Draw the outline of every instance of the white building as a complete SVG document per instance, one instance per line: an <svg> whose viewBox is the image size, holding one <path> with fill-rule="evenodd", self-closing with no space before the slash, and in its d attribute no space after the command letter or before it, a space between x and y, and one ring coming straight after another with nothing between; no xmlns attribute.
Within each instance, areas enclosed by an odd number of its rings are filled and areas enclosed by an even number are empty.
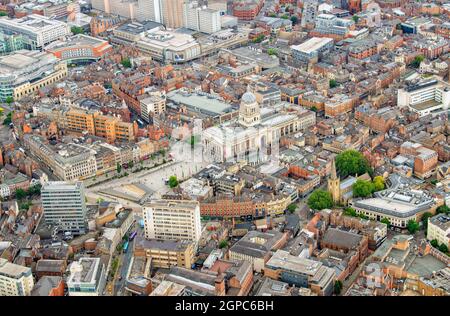
<svg viewBox="0 0 450 316"><path fill-rule="evenodd" d="M223 161L231 159L235 159L239 161L245 160L251 163L257 163L266 160L270 148L277 143L281 136L296 133L316 123L316 117L314 112L302 109L297 112L287 112L282 109L283 104L279 104L275 106L260 108L255 96L252 92L247 92L242 96L239 114L239 118L237 122L228 122L221 125L208 128L203 132L202 137L204 156L205 157L214 161ZM275 152L275 145L271 153Z"/></svg>
<svg viewBox="0 0 450 316"><path fill-rule="evenodd" d="M86 208L83 182L70 183L64 182L53 181L47 183L42 187L41 194L42 204L44 217L47 224L59 225L61 229L67 230L77 233L84 233L86 226Z"/></svg>
<svg viewBox="0 0 450 316"><path fill-rule="evenodd" d="M184 26L187 28L209 34L217 32L221 30L221 17L219 11L208 8L206 6L200 7L196 1L192 2L188 2L184 4L183 12L184 14Z"/></svg>
<svg viewBox="0 0 450 316"><path fill-rule="evenodd" d="M34 284L32 273L30 268L15 264L11 263L7 259L0 258L0 296L29 296L33 288Z"/></svg>
<svg viewBox="0 0 450 316"><path fill-rule="evenodd" d="M39 49L48 44L60 38L71 34L69 26L64 22L57 20L48 18L41 15L33 14L18 19L0 18L0 30L6 33L11 32L16 32L24 36L26 41L26 48L31 49Z"/></svg>
<svg viewBox="0 0 450 316"><path fill-rule="evenodd" d="M166 99L165 95L158 91L158 92L151 93L148 97L145 98L140 100L141 116L146 122L150 122L150 117L161 114L161 113L165 112L166 108Z"/></svg>
<svg viewBox="0 0 450 316"><path fill-rule="evenodd" d="M72 263L70 267L70 276L68 277L67 284L69 292L69 296L102 296L106 281L106 273L104 265L99 258L84 257L79 260Z"/></svg>
<svg viewBox="0 0 450 316"><path fill-rule="evenodd" d="M450 103L450 85L444 82L434 79L410 85L402 89L398 89L397 105L400 107L407 107L412 111L418 113L420 117L430 114L435 115L448 111Z"/></svg>
<svg viewBox="0 0 450 316"><path fill-rule="evenodd" d="M428 219L427 234L427 238L429 241L436 239L439 245L443 244L450 248L450 216L445 214L439 214L433 217L429 218Z"/></svg>
<svg viewBox="0 0 450 316"><path fill-rule="evenodd" d="M187 240L197 243L201 236L200 207L198 201L182 200L155 200L148 203L143 206L143 212L145 228L145 237L148 239L173 240Z"/></svg>

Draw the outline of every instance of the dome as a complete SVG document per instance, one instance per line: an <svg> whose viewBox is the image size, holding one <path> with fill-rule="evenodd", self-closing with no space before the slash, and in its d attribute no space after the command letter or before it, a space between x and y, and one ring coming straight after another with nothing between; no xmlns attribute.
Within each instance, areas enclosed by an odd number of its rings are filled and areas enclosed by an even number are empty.
<svg viewBox="0 0 450 316"><path fill-rule="evenodd" d="M254 103L256 102L256 98L254 94L251 92L247 92L242 95L241 101L248 104Z"/></svg>

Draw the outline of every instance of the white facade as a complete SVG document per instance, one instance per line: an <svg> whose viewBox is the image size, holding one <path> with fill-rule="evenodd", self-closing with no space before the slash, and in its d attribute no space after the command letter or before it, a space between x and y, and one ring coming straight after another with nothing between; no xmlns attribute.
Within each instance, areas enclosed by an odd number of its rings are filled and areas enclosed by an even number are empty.
<svg viewBox="0 0 450 316"><path fill-rule="evenodd" d="M184 20L184 26L187 28L209 34L217 32L221 30L221 17L219 11L210 9L206 7L199 7L195 1L190 3L185 3L183 8Z"/></svg>
<svg viewBox="0 0 450 316"><path fill-rule="evenodd" d="M11 263L7 259L0 258L0 296L30 296L32 290L34 286L34 282L31 270L30 268L15 264Z"/></svg>
<svg viewBox="0 0 450 316"><path fill-rule="evenodd" d="M196 243L197 244L200 238L201 234L200 207L198 201L182 200L155 200L143 206L143 212L145 228L145 237L148 239L173 240L188 240Z"/></svg>
<svg viewBox="0 0 450 316"><path fill-rule="evenodd" d="M70 275L67 281L67 285L69 292L69 296L102 296L105 285L106 279L105 275L106 273L104 266L101 262L100 258L83 257L78 261L73 262L70 267Z"/></svg>
<svg viewBox="0 0 450 316"><path fill-rule="evenodd" d="M35 14L32 14L19 19L8 19L4 18L0 19L0 30L9 31L13 31L23 35L27 38L27 42L28 48L33 49L41 48L46 45L60 38L71 34L70 29L67 23Z"/></svg>

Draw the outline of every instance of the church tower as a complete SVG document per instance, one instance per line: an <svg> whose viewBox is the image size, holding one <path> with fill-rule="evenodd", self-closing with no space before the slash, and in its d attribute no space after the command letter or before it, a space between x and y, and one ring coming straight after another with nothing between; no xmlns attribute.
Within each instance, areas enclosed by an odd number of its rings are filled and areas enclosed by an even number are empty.
<svg viewBox="0 0 450 316"><path fill-rule="evenodd" d="M331 175L329 179L328 180L328 190L331 194L334 202L337 203L340 201L340 179L337 175L335 161L333 158L331 169Z"/></svg>
<svg viewBox="0 0 450 316"><path fill-rule="evenodd" d="M239 123L245 127L249 127L254 126L259 124L261 120L260 113L260 108L255 96L252 92L248 91L249 92L244 93L241 99L239 114Z"/></svg>

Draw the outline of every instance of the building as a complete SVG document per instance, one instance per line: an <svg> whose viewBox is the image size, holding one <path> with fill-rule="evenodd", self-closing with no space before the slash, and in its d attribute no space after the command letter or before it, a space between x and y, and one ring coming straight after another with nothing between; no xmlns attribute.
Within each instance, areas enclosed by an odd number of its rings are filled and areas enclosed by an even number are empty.
<svg viewBox="0 0 450 316"><path fill-rule="evenodd" d="M429 79L421 82L408 85L404 88L398 90L397 101L397 105L402 108L407 107L412 111L419 114L420 118L430 114L434 116L448 111L450 103L450 88L447 83L434 79Z"/></svg>
<svg viewBox="0 0 450 316"><path fill-rule="evenodd" d="M71 35L69 26L64 22L36 14L32 14L18 19L10 19L4 18L0 19L0 31L7 34L12 32L23 35L25 48L33 50L41 49L46 45L65 36Z"/></svg>
<svg viewBox="0 0 450 316"><path fill-rule="evenodd" d="M443 244L450 248L450 216L442 213L432 217L428 218L427 235L427 240L437 240L439 245Z"/></svg>
<svg viewBox="0 0 450 316"><path fill-rule="evenodd" d="M166 28L170 28L174 29L179 28L183 26L183 6L184 0L162 0L160 8L161 8L162 22L166 27Z"/></svg>
<svg viewBox="0 0 450 316"><path fill-rule="evenodd" d="M190 269L194 261L195 249L195 245L193 242L185 240L165 240L147 239L137 236L136 238L134 252L135 258L140 257L145 257L151 259L151 266L155 268L169 268L173 266L183 267Z"/></svg>
<svg viewBox="0 0 450 316"><path fill-rule="evenodd" d="M146 122L150 122L150 118L154 116L158 116L166 111L166 96L160 92L156 92L158 93L153 93L146 97L140 100L141 114L142 119L146 121Z"/></svg>
<svg viewBox="0 0 450 316"><path fill-rule="evenodd" d="M201 56L201 49L200 45L192 35L168 30L156 30L158 31L149 32L137 42L136 46L143 54L151 56L153 59L168 63L183 63L197 58Z"/></svg>
<svg viewBox="0 0 450 316"><path fill-rule="evenodd" d="M48 224L56 225L62 230L70 231L79 234L83 234L86 229L86 210L84 190L84 186L82 182L71 183L63 182L49 182L42 187L41 192L42 205L45 221Z"/></svg>
<svg viewBox="0 0 450 316"><path fill-rule="evenodd" d="M145 237L148 239L175 240L186 240L194 242L196 244L199 240L201 236L200 209L199 203L195 201L185 200L155 200L148 203L143 206L143 213L145 228Z"/></svg>
<svg viewBox="0 0 450 316"><path fill-rule="evenodd" d="M389 219L390 225L401 228L406 228L409 220L420 221L422 214L428 212L434 214L437 207L435 200L428 192L409 189L390 189L382 191L376 192L374 198L354 200L348 204L355 209L358 214L366 215L370 219L380 221L385 218Z"/></svg>
<svg viewBox="0 0 450 316"><path fill-rule="evenodd" d="M209 8L200 6L195 2L186 2L183 9L184 15L184 27L194 30L209 34L217 32L221 30L221 19L220 12Z"/></svg>
<svg viewBox="0 0 450 316"><path fill-rule="evenodd" d="M316 18L315 24L315 28L311 31L311 36L318 36L322 37L324 36L332 38L336 40L341 40L349 36L349 31L354 28L354 24L353 20L349 19L345 19L339 18L334 15L330 14L319 14Z"/></svg>
<svg viewBox="0 0 450 316"><path fill-rule="evenodd" d="M137 42L143 37L145 36L146 32L152 32L163 29L163 25L152 21L143 21L142 23L135 21L130 21L130 22L122 24L114 29L111 38L111 42L119 44L126 45L133 44Z"/></svg>
<svg viewBox="0 0 450 316"><path fill-rule="evenodd" d="M230 260L243 260L251 263L254 271L261 272L264 268L265 263L270 259L271 252L284 246L286 242L287 235L274 230L265 232L253 231L249 232L232 246L229 250L229 256Z"/></svg>
<svg viewBox="0 0 450 316"><path fill-rule="evenodd" d="M55 41L44 47L44 50L52 54L62 60L69 62L85 62L96 61L112 50L112 46L107 41L97 38L82 34L78 34L63 40Z"/></svg>
<svg viewBox="0 0 450 316"><path fill-rule="evenodd" d="M313 292L320 296L332 296L334 289L335 277L335 273L334 269L324 266L321 262L295 256L284 250L277 250L275 253L266 264L264 270L264 275L270 278L288 283L290 285L294 285L297 287L310 288L312 292Z"/></svg>
<svg viewBox="0 0 450 316"><path fill-rule="evenodd" d="M67 67L66 63L62 62L51 54L37 51L19 50L13 54L0 57L0 100L5 101L7 97L11 97L17 101L27 95L37 92L39 89L56 82L67 76Z"/></svg>
<svg viewBox="0 0 450 316"><path fill-rule="evenodd" d="M151 293L153 288L150 276L151 276L151 270L152 258L139 256L135 256L131 258L130 267L127 274L126 279L126 285L125 289L133 294L141 296L147 296Z"/></svg>
<svg viewBox="0 0 450 316"><path fill-rule="evenodd" d="M291 50L293 58L298 61L303 62L318 62L321 56L332 49L334 45L334 42L332 38L322 37L321 38L317 37L314 37L309 39L301 44L291 46Z"/></svg>
<svg viewBox="0 0 450 316"><path fill-rule="evenodd" d="M233 16L238 17L238 19L243 20L254 20L257 16L264 5L264 0L233 0L232 6Z"/></svg>
<svg viewBox="0 0 450 316"><path fill-rule="evenodd" d="M0 296L30 296L34 286L34 282L31 270L30 268L19 265L12 263L5 259L0 258Z"/></svg>
<svg viewBox="0 0 450 316"><path fill-rule="evenodd" d="M30 296L64 296L64 292L65 284L61 276L44 276L35 284Z"/></svg>
<svg viewBox="0 0 450 316"><path fill-rule="evenodd" d="M55 176L64 181L80 180L95 176L97 169L97 161L95 156L96 152L89 148L74 144L68 144L64 146L60 146L56 148L47 143L42 137L30 134L26 134L24 137L24 144L31 152L42 160L53 172Z"/></svg>
<svg viewBox="0 0 450 316"><path fill-rule="evenodd" d="M213 161L225 161L230 160L243 161L247 161L251 164L267 160L270 153L268 149L281 137L287 135L296 133L307 128L315 123L315 113L302 109L298 109L297 113L283 111L284 102L276 106L260 108L258 103L254 94L250 92L246 92L242 97L239 112L239 116L237 122L226 123L206 129L203 133L202 138L204 155Z"/></svg>
<svg viewBox="0 0 450 316"><path fill-rule="evenodd" d="M64 113L65 125L66 130L81 134L85 132L89 134L105 138L108 143L114 143L115 141L130 142L135 140L134 126L133 123L125 122L121 121L121 119L115 116L104 115L99 111L92 111L74 107L69 109L68 111Z"/></svg>
<svg viewBox="0 0 450 316"><path fill-rule="evenodd" d="M22 34L13 33L11 34L0 33L0 52L2 55L8 53L24 49L24 38Z"/></svg>
<svg viewBox="0 0 450 316"><path fill-rule="evenodd" d="M414 162L413 170L416 177L423 179L428 178L433 175L436 171L437 166L439 157L437 152L431 149L427 148L422 145L418 143L414 143L407 141L400 146L400 154L408 158L411 158Z"/></svg>
<svg viewBox="0 0 450 316"><path fill-rule="evenodd" d="M106 282L106 271L104 263L102 262L100 258L92 257L82 257L82 258L72 263L70 267L70 274L67 280L67 285L69 293L69 296L102 296Z"/></svg>

